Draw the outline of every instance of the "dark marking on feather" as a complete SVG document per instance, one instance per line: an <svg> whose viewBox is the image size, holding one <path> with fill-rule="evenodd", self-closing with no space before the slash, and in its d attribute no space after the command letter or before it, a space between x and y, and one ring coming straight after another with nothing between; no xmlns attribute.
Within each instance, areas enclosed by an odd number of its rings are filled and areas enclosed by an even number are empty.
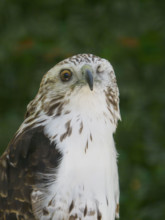
<svg viewBox="0 0 165 220"><path fill-rule="evenodd" d="M114 114L110 108L111 107L107 107L108 111L109 111L113 118L114 121L115 119L115 118Z"/></svg>
<svg viewBox="0 0 165 220"><path fill-rule="evenodd" d="M30 115L30 111L26 111L25 116L24 114L24 119L28 118Z"/></svg>
<svg viewBox="0 0 165 220"><path fill-rule="evenodd" d="M42 120L37 122L40 124L46 121L46 119L44 119Z"/></svg>
<svg viewBox="0 0 165 220"><path fill-rule="evenodd" d="M87 140L85 148L85 154L88 148L88 140Z"/></svg>
<svg viewBox="0 0 165 220"><path fill-rule="evenodd" d="M108 99L108 100L112 105L116 111L118 110L118 106L115 100L111 98Z"/></svg>
<svg viewBox="0 0 165 220"><path fill-rule="evenodd" d="M57 111L57 112L55 116L60 116L62 112L64 103L61 103L58 108Z"/></svg>
<svg viewBox="0 0 165 220"><path fill-rule="evenodd" d="M119 204L117 204L116 209L116 214L119 214Z"/></svg>
<svg viewBox="0 0 165 220"><path fill-rule="evenodd" d="M85 206L84 213L84 218L86 216L87 212L87 206Z"/></svg>
<svg viewBox="0 0 165 220"><path fill-rule="evenodd" d="M69 218L69 220L77 220L78 217L76 213L75 215L71 215Z"/></svg>
<svg viewBox="0 0 165 220"><path fill-rule="evenodd" d="M110 122L113 123L113 120L111 119L110 118Z"/></svg>
<svg viewBox="0 0 165 220"><path fill-rule="evenodd" d="M81 134L83 129L83 122L81 120L79 131L80 135Z"/></svg>
<svg viewBox="0 0 165 220"><path fill-rule="evenodd" d="M60 140L61 142L66 138L67 134L68 133L65 133L60 136Z"/></svg>
<svg viewBox="0 0 165 220"><path fill-rule="evenodd" d="M106 92L105 90L104 90L106 97L108 106L110 103L117 112L118 109L118 99L116 94L109 86Z"/></svg>
<svg viewBox="0 0 165 220"><path fill-rule="evenodd" d="M56 134L51 138L54 139L57 137L57 134Z"/></svg>
<svg viewBox="0 0 165 220"><path fill-rule="evenodd" d="M47 78L44 83L44 85L49 84L54 84L55 82L55 80L50 78Z"/></svg>
<svg viewBox="0 0 165 220"><path fill-rule="evenodd" d="M51 100L51 103L53 103L58 101L64 98L64 96L58 96L56 97Z"/></svg>
<svg viewBox="0 0 165 220"><path fill-rule="evenodd" d="M60 140L61 142L68 136L69 137L71 135L72 131L72 127L70 126L71 122L71 120L69 120L69 121L65 123L66 130L65 133L64 133L60 136Z"/></svg>
<svg viewBox="0 0 165 220"><path fill-rule="evenodd" d="M54 198L53 198L49 201L48 206L52 206L54 202Z"/></svg>
<svg viewBox="0 0 165 220"><path fill-rule="evenodd" d="M35 120L36 118L32 116L32 117L27 118L25 121L26 125L27 124Z"/></svg>
<svg viewBox="0 0 165 220"><path fill-rule="evenodd" d="M98 65L97 69L96 70L97 73L99 74L104 72L105 71L101 70L101 65Z"/></svg>
<svg viewBox="0 0 165 220"><path fill-rule="evenodd" d="M97 220L101 220L102 219L102 215L98 209L97 211Z"/></svg>
<svg viewBox="0 0 165 220"><path fill-rule="evenodd" d="M35 105L32 101L30 104L30 108L28 108L25 114L24 119L28 118L28 117L34 113L36 108L36 103Z"/></svg>
<svg viewBox="0 0 165 220"><path fill-rule="evenodd" d="M106 101L108 110L112 116L113 120L113 123L117 123L117 117L115 115L114 111L118 111L119 110L118 107L118 93L116 88L116 91L112 90L112 88L108 87L106 91L105 89L104 92L106 97Z"/></svg>
<svg viewBox="0 0 165 220"><path fill-rule="evenodd" d="M70 113L72 111L67 110L69 111L67 111L64 113L65 115Z"/></svg>
<svg viewBox="0 0 165 220"><path fill-rule="evenodd" d="M89 216L94 216L95 215L95 211L94 210L90 210L88 213Z"/></svg>
<svg viewBox="0 0 165 220"><path fill-rule="evenodd" d="M72 127L70 126L71 122L71 120L69 120L65 125L67 130L66 131L68 136L70 136L72 132Z"/></svg>
<svg viewBox="0 0 165 220"><path fill-rule="evenodd" d="M43 215L49 215L49 212L45 206L43 209Z"/></svg>
<svg viewBox="0 0 165 220"><path fill-rule="evenodd" d="M107 207L109 204L109 202L107 197L106 196Z"/></svg>
<svg viewBox="0 0 165 220"><path fill-rule="evenodd" d="M54 115L53 114L55 110L61 103L62 102L58 102L56 103L51 106L50 107L47 113L48 116Z"/></svg>
<svg viewBox="0 0 165 220"><path fill-rule="evenodd" d="M92 143L93 138L91 132L90 134L90 139Z"/></svg>
<svg viewBox="0 0 165 220"><path fill-rule="evenodd" d="M86 63L91 63L96 61L94 60L99 61L101 60L101 58L96 56L92 54L79 54L68 58L67 59L62 61L59 63L57 64L59 65L68 64L72 63L77 66L78 65L85 62Z"/></svg>
<svg viewBox="0 0 165 220"><path fill-rule="evenodd" d="M69 207L69 214L71 212L74 207L74 203L73 200Z"/></svg>

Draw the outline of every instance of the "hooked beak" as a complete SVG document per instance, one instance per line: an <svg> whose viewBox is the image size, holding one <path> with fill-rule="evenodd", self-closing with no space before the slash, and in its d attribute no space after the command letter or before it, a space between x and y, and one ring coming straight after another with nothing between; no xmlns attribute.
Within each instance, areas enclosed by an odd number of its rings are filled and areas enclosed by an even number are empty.
<svg viewBox="0 0 165 220"><path fill-rule="evenodd" d="M88 84L91 91L93 90L93 71L91 66L89 65L84 65L82 68L82 72L84 76L85 80Z"/></svg>
<svg viewBox="0 0 165 220"><path fill-rule="evenodd" d="M93 90L93 74L92 73L88 68L85 73L85 77L88 84L91 90Z"/></svg>

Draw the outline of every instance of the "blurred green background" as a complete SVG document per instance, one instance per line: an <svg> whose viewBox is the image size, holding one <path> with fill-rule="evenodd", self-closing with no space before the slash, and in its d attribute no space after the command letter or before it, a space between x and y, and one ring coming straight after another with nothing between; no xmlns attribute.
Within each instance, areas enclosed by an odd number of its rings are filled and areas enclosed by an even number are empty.
<svg viewBox="0 0 165 220"><path fill-rule="evenodd" d="M119 124L115 138L116 143L119 154L119 165L121 196L120 205L120 220L165 220L165 214L165 102L165 30L165 1L147 0L128 0L94 1L76 0L72 1L62 0L0 0L0 7L0 154L2 153L23 120L27 104L35 95L38 90L40 81L44 73L59 61L72 55L80 53L92 53L110 60L116 73L120 90L120 104L122 120Z"/></svg>

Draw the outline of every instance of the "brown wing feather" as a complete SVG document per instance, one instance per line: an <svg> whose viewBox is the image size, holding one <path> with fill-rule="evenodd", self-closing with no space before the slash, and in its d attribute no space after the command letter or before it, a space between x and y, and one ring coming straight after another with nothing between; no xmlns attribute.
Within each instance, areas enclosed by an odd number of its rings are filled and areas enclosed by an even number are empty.
<svg viewBox="0 0 165 220"><path fill-rule="evenodd" d="M35 219L32 211L31 198L30 196L33 188L38 182L37 177L37 173L47 173L49 168L56 168L58 164L59 159L61 156L57 150L55 144L51 143L48 137L44 134L43 127L41 126L27 130L20 134L12 140L7 149L0 159L0 219L4 220L8 219L12 220L19 219L26 219L31 220Z"/></svg>

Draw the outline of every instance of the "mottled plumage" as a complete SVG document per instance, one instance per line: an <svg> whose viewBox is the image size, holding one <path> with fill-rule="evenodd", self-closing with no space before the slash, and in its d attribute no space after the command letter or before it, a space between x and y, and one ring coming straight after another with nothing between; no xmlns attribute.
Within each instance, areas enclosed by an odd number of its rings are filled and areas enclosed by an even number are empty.
<svg viewBox="0 0 165 220"><path fill-rule="evenodd" d="M79 54L61 62L47 72L42 79L38 93L34 99L28 104L25 119L4 153L0 159L0 219L4 220L8 219L13 220L17 219L36 220L113 220L118 217L119 201L119 190L117 165L116 161L117 155L112 134L116 131L117 122L120 118L119 105L119 93L114 72L110 63L106 60L90 54Z"/></svg>

